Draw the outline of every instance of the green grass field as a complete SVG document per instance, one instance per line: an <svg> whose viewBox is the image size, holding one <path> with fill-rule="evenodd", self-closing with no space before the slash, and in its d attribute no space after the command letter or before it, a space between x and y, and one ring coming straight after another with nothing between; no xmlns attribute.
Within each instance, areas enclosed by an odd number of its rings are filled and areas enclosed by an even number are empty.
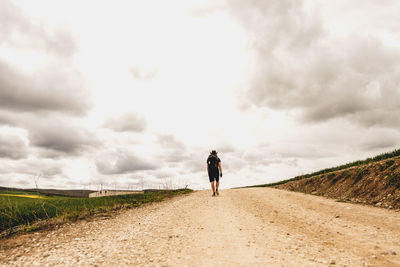
<svg viewBox="0 0 400 267"><path fill-rule="evenodd" d="M188 193L193 190L187 189L180 189L178 190L168 190L156 192L149 192L142 194L123 195L117 196L111 196L96 198L77 198L57 196L42 195L36 193L20 191L0 191L0 232L13 229L17 226L25 225L28 226L38 221L54 218L60 218L64 221L68 221L92 215L100 211L105 211L124 207L127 208L136 207L149 202L160 201L167 197L171 197L175 195Z"/></svg>

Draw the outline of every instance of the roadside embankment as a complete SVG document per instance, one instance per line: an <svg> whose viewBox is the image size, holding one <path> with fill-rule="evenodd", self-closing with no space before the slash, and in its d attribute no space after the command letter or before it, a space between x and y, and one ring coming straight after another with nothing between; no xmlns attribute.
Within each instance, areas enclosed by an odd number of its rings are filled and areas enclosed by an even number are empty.
<svg viewBox="0 0 400 267"><path fill-rule="evenodd" d="M337 199L340 201L349 201L357 203L361 203L393 209L400 209L400 157L394 157L392 158L370 163L364 165L351 167L346 169L326 173L302 179L292 181L274 186L275 188L324 196Z"/></svg>

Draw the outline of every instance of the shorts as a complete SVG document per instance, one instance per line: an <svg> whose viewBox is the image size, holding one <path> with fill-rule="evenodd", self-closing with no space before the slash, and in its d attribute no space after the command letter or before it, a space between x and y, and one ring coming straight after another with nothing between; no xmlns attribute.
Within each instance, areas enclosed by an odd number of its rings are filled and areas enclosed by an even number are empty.
<svg viewBox="0 0 400 267"><path fill-rule="evenodd" d="M212 182L214 181L219 182L219 170L212 170L208 172L209 177L209 181Z"/></svg>

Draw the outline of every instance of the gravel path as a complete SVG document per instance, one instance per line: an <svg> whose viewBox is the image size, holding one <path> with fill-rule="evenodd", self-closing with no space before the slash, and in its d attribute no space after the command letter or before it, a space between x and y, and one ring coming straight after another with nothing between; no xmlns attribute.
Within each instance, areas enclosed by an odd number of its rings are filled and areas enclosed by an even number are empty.
<svg viewBox="0 0 400 267"><path fill-rule="evenodd" d="M56 230L33 233L0 241L0 266L141 266L316 266L400 266L400 213L396 211L338 202L320 197L266 188L250 188L252 189L224 190L219 197L212 198L209 191L200 191L161 202L122 212L111 217L106 217L64 225Z"/></svg>

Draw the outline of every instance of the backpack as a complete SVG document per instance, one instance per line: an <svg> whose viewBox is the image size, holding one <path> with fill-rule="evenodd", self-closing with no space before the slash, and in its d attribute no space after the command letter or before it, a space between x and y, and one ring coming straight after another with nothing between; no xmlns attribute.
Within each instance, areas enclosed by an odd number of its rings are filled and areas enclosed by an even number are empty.
<svg viewBox="0 0 400 267"><path fill-rule="evenodd" d="M215 155L210 155L207 160L207 163L209 168L213 168L218 169L219 158Z"/></svg>

